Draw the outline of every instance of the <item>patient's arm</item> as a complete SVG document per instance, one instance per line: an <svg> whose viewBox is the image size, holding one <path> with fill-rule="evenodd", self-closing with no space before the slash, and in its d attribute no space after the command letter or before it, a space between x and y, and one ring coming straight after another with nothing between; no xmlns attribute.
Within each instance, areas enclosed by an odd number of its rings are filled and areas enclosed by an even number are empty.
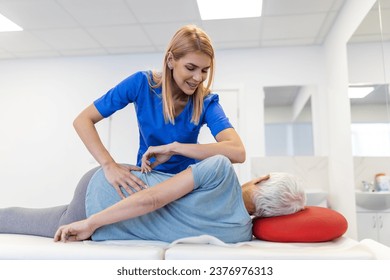
<svg viewBox="0 0 390 280"><path fill-rule="evenodd" d="M169 203L182 197L192 191L194 187L194 181L191 168L187 168L187 169L165 181L151 188L145 189L133 194L110 207L100 212L95 214L84 220L66 225L60 227L57 231L54 238L55 241L73 241L86 239L92 235L95 230L102 226L137 217L151 212L164 206Z"/></svg>

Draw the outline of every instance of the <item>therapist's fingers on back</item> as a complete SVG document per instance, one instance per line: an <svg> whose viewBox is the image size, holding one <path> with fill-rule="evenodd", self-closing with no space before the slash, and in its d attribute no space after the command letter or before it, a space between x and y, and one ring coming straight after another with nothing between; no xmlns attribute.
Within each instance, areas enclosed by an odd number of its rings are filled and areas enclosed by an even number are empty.
<svg viewBox="0 0 390 280"><path fill-rule="evenodd" d="M143 189L145 184L137 177L133 175L131 175L137 178L138 182L135 182L131 177L121 180L119 186L117 190L118 194L120 191L120 196L123 198L125 198L125 196L122 192L121 188L123 189L129 194L135 193L135 192Z"/></svg>
<svg viewBox="0 0 390 280"><path fill-rule="evenodd" d="M142 165L147 164L150 162L148 157L146 156L146 152L142 157L141 159L141 163Z"/></svg>
<svg viewBox="0 0 390 280"><path fill-rule="evenodd" d="M133 174L131 174L131 179L133 184L131 184L129 185L138 190L140 190L146 188L146 186L145 182L144 182L138 177Z"/></svg>
<svg viewBox="0 0 390 280"><path fill-rule="evenodd" d="M128 170L131 171L139 171L142 169L138 166L136 166L130 165L132 166L128 166Z"/></svg>
<svg viewBox="0 0 390 280"><path fill-rule="evenodd" d="M139 191L143 189L145 185L142 180L141 180L137 177L133 175L135 177L130 178L126 180L126 184L127 188L125 188L129 193L133 193Z"/></svg>
<svg viewBox="0 0 390 280"><path fill-rule="evenodd" d="M155 161L149 166L153 169L157 166L163 163L164 162L161 162L157 160Z"/></svg>
<svg viewBox="0 0 390 280"><path fill-rule="evenodd" d="M122 180L123 180L125 184L121 184L121 185L127 192L131 193L135 192L129 188L129 186L138 191L139 190L143 189L146 185L141 179L132 173L130 172L133 170L139 171L143 169L136 166L127 166L127 171L125 175Z"/></svg>
<svg viewBox="0 0 390 280"><path fill-rule="evenodd" d="M122 193L120 185L114 184L116 185L112 185L120 197L123 199L125 198L124 194Z"/></svg>
<svg viewBox="0 0 390 280"><path fill-rule="evenodd" d="M128 178L131 178L129 179L135 182L135 184L136 184L142 188L146 185L138 176L134 175L131 171L141 171L142 173L142 165L141 167L135 166L129 166L128 169L129 173L128 174Z"/></svg>
<svg viewBox="0 0 390 280"><path fill-rule="evenodd" d="M122 199L126 197L124 195L122 192L121 188L123 188L128 194L133 193L129 186L129 182L133 181L132 176L135 176L130 172L129 167L123 166L121 166L121 170L120 174L115 180L113 184L112 184L115 189Z"/></svg>
<svg viewBox="0 0 390 280"><path fill-rule="evenodd" d="M143 159L142 163L141 170L142 173L146 173L151 172L152 168L151 170L150 162L146 160L145 162Z"/></svg>

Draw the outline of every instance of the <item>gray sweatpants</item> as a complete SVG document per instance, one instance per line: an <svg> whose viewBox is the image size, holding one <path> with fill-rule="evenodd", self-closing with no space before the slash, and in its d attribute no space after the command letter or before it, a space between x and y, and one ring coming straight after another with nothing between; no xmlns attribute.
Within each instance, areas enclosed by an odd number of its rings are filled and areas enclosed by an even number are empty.
<svg viewBox="0 0 390 280"><path fill-rule="evenodd" d="M92 176L100 167L96 167L85 174L79 182L75 190L73 198L69 205L65 205L54 207L38 209L32 208L13 207L0 209L0 233L24 234L48 237L53 237L59 226L81 220L86 218L85 209L85 197L88 184Z"/></svg>

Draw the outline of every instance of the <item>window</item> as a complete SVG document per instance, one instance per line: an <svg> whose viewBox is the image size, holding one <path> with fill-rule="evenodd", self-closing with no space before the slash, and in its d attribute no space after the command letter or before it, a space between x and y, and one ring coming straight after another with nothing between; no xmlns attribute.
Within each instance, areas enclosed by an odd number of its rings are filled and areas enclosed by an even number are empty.
<svg viewBox="0 0 390 280"><path fill-rule="evenodd" d="M351 123L352 147L352 152L353 156L390 156L390 124L386 123Z"/></svg>

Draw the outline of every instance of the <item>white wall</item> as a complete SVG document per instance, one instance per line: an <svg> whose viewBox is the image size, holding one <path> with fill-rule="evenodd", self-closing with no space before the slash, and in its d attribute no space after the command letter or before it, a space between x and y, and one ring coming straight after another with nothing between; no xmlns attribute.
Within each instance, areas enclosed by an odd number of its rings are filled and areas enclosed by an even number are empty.
<svg viewBox="0 0 390 280"><path fill-rule="evenodd" d="M388 42L380 43L382 42L374 42L370 43L356 43L347 45L348 63L349 83L374 83L381 84L390 82L390 43Z"/></svg>
<svg viewBox="0 0 390 280"><path fill-rule="evenodd" d="M16 205L40 207L51 205L56 205L69 202L76 184L81 175L92 167L96 165L73 130L72 123L76 115L96 98L104 93L116 83L137 69L153 68L160 63L160 55L149 55L147 56L122 56L29 60L12 60L0 62L0 118L1 122L0 131L0 178L2 182L0 189L0 206ZM107 141L108 137L107 122L99 125L103 141ZM130 120L127 124L129 128L136 127L136 122ZM130 148L132 143L127 143ZM129 162L135 161L129 158ZM133 133L138 132L134 129Z"/></svg>

